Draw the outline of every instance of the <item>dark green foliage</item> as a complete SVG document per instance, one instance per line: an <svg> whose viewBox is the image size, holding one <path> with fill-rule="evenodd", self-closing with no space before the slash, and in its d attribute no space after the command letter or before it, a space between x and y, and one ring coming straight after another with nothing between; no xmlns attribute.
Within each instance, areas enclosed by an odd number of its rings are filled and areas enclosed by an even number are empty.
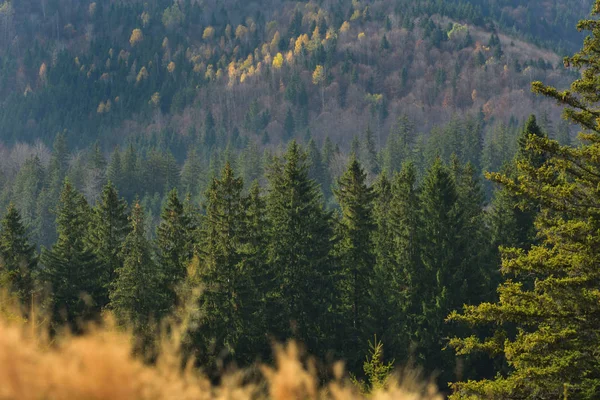
<svg viewBox="0 0 600 400"><path fill-rule="evenodd" d="M253 341L264 339L256 336L262 329L261 321L263 317L253 275L257 268L257 234L261 234L261 206L255 202L247 217L246 213L245 200L242 194L243 181L235 176L231 166L227 162L219 179L214 177L206 193L205 217L202 222L199 251L198 279L204 287L198 303L202 312L201 327L191 333L194 345L203 361L212 365L225 356L247 362L254 356L253 349L265 346ZM247 225L251 225L251 229L246 229Z"/></svg>
<svg viewBox="0 0 600 400"><path fill-rule="evenodd" d="M0 238L0 286L7 288L18 297L23 305L31 304L34 292L34 277L37 271L37 264L38 260L35 252L35 248L30 241L26 229L21 220L21 217L15 206L11 202L1 223Z"/></svg>
<svg viewBox="0 0 600 400"><path fill-rule="evenodd" d="M274 276L267 303L267 322L278 339L295 337L305 342L312 352L321 353L330 346L325 343L332 338L327 335L329 319L327 315L334 303L333 298L336 294L333 289L332 262L330 258L331 240L330 215L323 208L322 198L316 183L308 177L308 167L305 154L296 142L292 140L283 159L274 162L269 173L269 190L267 198L267 217L269 224L268 264Z"/></svg>
<svg viewBox="0 0 600 400"><path fill-rule="evenodd" d="M123 262L121 251L121 247L130 229L126 212L127 206L125 201L119 198L115 188L110 181L103 189L101 196L97 204L93 209L90 221L87 239L89 248L92 250L101 266L101 278L102 294L98 301L101 306L108 304L108 294L112 283L116 277L116 270L122 266Z"/></svg>
<svg viewBox="0 0 600 400"><path fill-rule="evenodd" d="M373 212L373 205L375 194L372 188L367 185L366 174L356 158L352 158L345 173L339 178L338 187L335 193L341 209L341 218L337 232L338 241L336 245L335 252L341 266L338 291L346 324L349 328L345 333L348 342L344 347L348 349L349 354L360 354L361 348L373 331L371 316L371 305L369 301L376 260L373 243L373 235L376 228ZM356 362L356 359L350 359L350 363Z"/></svg>
<svg viewBox="0 0 600 400"><path fill-rule="evenodd" d="M414 307L420 311L412 315L412 325L410 329L412 339L417 345L417 352L426 367L432 369L441 365L449 367L452 363L448 360L452 353L440 351L444 346L443 338L448 331L443 321L448 313L468 302L471 278L475 283L477 278L471 275L469 270L471 266L464 256L470 238L465 235L465 213L458 206L459 197L456 185L449 170L438 159L431 167L425 177L420 195L420 212L418 232L421 250L419 266L411 282L411 290L414 294L412 302ZM442 371L447 379L452 371Z"/></svg>
<svg viewBox="0 0 600 400"><path fill-rule="evenodd" d="M138 201L133 206L130 218L130 231L123 244L121 256L124 261L122 266L116 270L117 277L114 281L110 295L110 306L119 322L124 325L131 326L143 337L148 335L153 322L157 323L169 312L169 295L162 290L164 278L161 270L153 261L149 243L145 236L144 217L144 212Z"/></svg>
<svg viewBox="0 0 600 400"><path fill-rule="evenodd" d="M189 216L184 209L184 205L179 199L177 190L173 189L168 196L167 203L162 212L161 217L161 222L157 228L156 236L157 240L156 244L158 251L158 263L163 278L161 292L165 294L168 298L168 302L174 306L176 302L176 289L183 281L187 274L187 265L191 260L194 246L193 235L193 226Z"/></svg>
<svg viewBox="0 0 600 400"><path fill-rule="evenodd" d="M52 316L55 322L67 322L73 327L87 319L97 317L99 313L104 290L102 277L104 273L101 262L97 258L93 251L87 245L86 240L88 228L91 218L91 212L83 196L74 189L67 179L64 184L56 214L56 225L58 233L58 239L51 249L43 249L41 257L42 268L40 272L41 278L51 286L52 296Z"/></svg>
<svg viewBox="0 0 600 400"><path fill-rule="evenodd" d="M554 398L586 399L598 397L600 384L598 372L599 360L595 350L599 344L597 319L593 317L598 311L598 303L594 298L600 279L597 268L598 250L598 135L600 131L596 117L598 110L598 66L600 62L598 24L596 18L580 22L579 28L593 31L585 41L581 52L564 60L583 70L582 75L564 93L538 82L533 82L533 90L553 98L565 107L564 117L588 130L580 135L583 140L581 147L566 147L540 133L533 117L528 121L514 169L505 174L491 174L491 178L503 186L504 190L528 210L535 211L536 242L525 248L501 248L504 281L498 288L498 301L463 308L462 313L454 312L449 318L473 326L493 326L493 332L483 338L475 335L453 339L451 343L459 353L468 355L481 351L504 358L507 368L491 378L454 384L456 400L482 396L495 399ZM600 13L600 2L595 2L592 15Z"/></svg>

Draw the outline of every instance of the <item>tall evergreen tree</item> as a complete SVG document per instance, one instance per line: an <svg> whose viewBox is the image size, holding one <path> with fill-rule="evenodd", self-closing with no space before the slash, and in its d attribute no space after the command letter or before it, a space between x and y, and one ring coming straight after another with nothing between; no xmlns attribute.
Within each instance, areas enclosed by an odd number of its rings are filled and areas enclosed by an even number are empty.
<svg viewBox="0 0 600 400"><path fill-rule="evenodd" d="M389 242L382 245L387 246L389 260L386 264L386 269L382 271L387 295L386 326L382 333L382 339L387 340L386 347L396 356L407 356L410 349L410 334L420 328L414 322L414 317L419 315L422 311L421 307L422 295L417 288L422 271L422 265L420 259L421 252L419 236L419 194L416 183L416 172L413 164L408 162L403 164L400 172L395 174L390 190L389 208L385 222L388 232Z"/></svg>
<svg viewBox="0 0 600 400"><path fill-rule="evenodd" d="M467 262L464 257L469 238L465 237L464 222L465 215L458 205L459 199L455 182L449 170L438 158L430 168L424 180L420 197L419 239L420 243L420 265L410 283L414 295L413 300L420 311L412 314L413 326L410 330L413 334L413 341L418 344L418 353L423 359L424 366L431 371L436 369L441 371L441 378L446 381L452 374L454 367L452 353L442 351L444 344L443 339L448 332L443 321L450 311L468 302L469 278Z"/></svg>
<svg viewBox="0 0 600 400"><path fill-rule="evenodd" d="M157 228L157 237L158 259L164 286L161 290L162 293L168 294L170 304L175 305L176 301L176 287L183 281L187 274L187 265L191 261L193 250L193 239L192 222L185 210L183 204L179 199L177 190L173 189L169 194L166 206L164 208L161 215L161 222Z"/></svg>
<svg viewBox="0 0 600 400"><path fill-rule="evenodd" d="M321 153L313 139L310 139L308 143L308 150L309 172L309 178L313 180L320 185L321 190L325 199L328 199L331 195L331 180L328 169L324 166Z"/></svg>
<svg viewBox="0 0 600 400"><path fill-rule="evenodd" d="M117 190L122 189L123 169L121 152L118 146L113 152L110 157L107 169L107 179L114 185Z"/></svg>
<svg viewBox="0 0 600 400"><path fill-rule="evenodd" d="M37 269L37 257L35 253L35 248L30 242L26 229L21 220L20 214L12 202L8 208L6 214L2 220L0 234L0 286L7 288L18 297L23 305L30 304L34 288L34 281L33 277Z"/></svg>
<svg viewBox="0 0 600 400"><path fill-rule="evenodd" d="M373 236L376 227L373 214L373 210L375 195L373 189L366 184L367 175L356 158L352 158L345 173L338 179L338 188L335 193L341 208L342 214L338 230L338 242L336 248L336 252L341 264L339 291L348 328L347 335L348 344L346 348L349 355L362 354L360 350L365 351L364 347L373 332L370 301L372 289L372 281L374 276L375 256L373 242Z"/></svg>
<svg viewBox="0 0 600 400"><path fill-rule="evenodd" d="M230 164L226 164L219 179L214 178L206 193L205 215L200 238L200 281L204 288L200 298L200 308L203 314L202 327L193 333L193 341L200 350L200 358L213 365L224 353L240 361L249 361L252 357L252 347L247 346L249 337L244 336L251 328L251 324L261 320L251 321L256 316L256 299L257 293L254 287L249 264L244 264L244 252L247 240L245 201L242 195L243 187L243 180L235 176Z"/></svg>
<svg viewBox="0 0 600 400"><path fill-rule="evenodd" d="M374 134L370 127L367 127L362 144L361 149L362 149L361 160L363 160L365 167L369 174L377 174L379 171L379 169L376 146Z"/></svg>
<svg viewBox="0 0 600 400"><path fill-rule="evenodd" d="M108 304L109 299L108 296L110 290L110 286L116 277L116 270L122 266L123 262L121 255L121 247L130 229L126 211L127 205L125 201L119 198L116 189L109 181L103 189L101 197L97 205L93 209L87 238L89 247L93 251L101 265L101 285L103 289L101 296L98 300L99 304L103 307Z"/></svg>
<svg viewBox="0 0 600 400"><path fill-rule="evenodd" d="M580 399L597 398L600 394L600 359L596 350L600 344L600 327L595 316L599 314L598 290L600 275L597 266L600 246L598 233L600 225L598 190L600 172L597 164L600 127L597 120L600 58L600 36L597 19L580 21L579 28L592 31L579 54L565 59L565 63L584 70L581 76L565 92L533 82L533 91L549 96L565 106L564 117L582 126L587 132L579 135L585 144L577 148L565 147L545 137L530 134L527 146L532 156L517 161L515 176L494 174L490 177L501 184L512 194L525 197L540 209L536 222L538 242L529 249L507 248L502 250L502 271L507 280L498 288L498 302L466 307L461 314L453 313L451 319L478 326L490 324L495 328L493 334L483 339L474 336L452 340L459 354L469 354L482 350L505 358L509 369L491 379L456 383L454 399L479 397L510 399L535 398L561 398ZM596 1L592 15L600 15L600 1ZM537 164L543 155L545 161Z"/></svg>
<svg viewBox="0 0 600 400"><path fill-rule="evenodd" d="M75 190L69 181L65 180L57 211L56 224L59 237L50 250L43 249L41 259L43 267L41 271L42 279L51 285L53 318L55 322L67 322L73 327L83 320L98 316L103 289L101 265L95 255L86 244L88 225L90 220L89 209L83 196Z"/></svg>
<svg viewBox="0 0 600 400"><path fill-rule="evenodd" d="M332 339L327 335L328 323L327 313L331 310L334 300L332 269L330 257L331 241L330 214L324 211L322 200L316 183L308 177L308 167L305 154L296 142L292 140L282 161L276 159L269 173L269 192L267 198L267 218L269 222L269 233L268 260L274 275L274 281L268 296L268 325L279 340L293 336L305 342L311 351L317 353L331 347L324 341Z"/></svg>
<svg viewBox="0 0 600 400"><path fill-rule="evenodd" d="M502 246L513 246L528 249L535 241L535 230L534 223L539 208L533 201L526 201L523 197L500 187L494 194L493 205L489 220L492 228L492 240L495 247ZM547 155L530 149L530 141L542 138L547 138L537 123L535 118L532 114L527 121L518 139L518 151L511 165L505 166L504 170L507 175L514 176L517 162L526 162L534 168L539 168L545 161Z"/></svg>
<svg viewBox="0 0 600 400"><path fill-rule="evenodd" d="M189 150L181 171L181 186L184 193L190 193L194 198L198 193L198 186L200 186L200 182L202 171L202 162L196 150L194 149Z"/></svg>
<svg viewBox="0 0 600 400"><path fill-rule="evenodd" d="M144 212L139 202L135 202L130 218L130 231L123 243L121 256L124 261L122 266L116 270L116 277L110 293L110 305L119 323L131 327L139 334L146 337L150 334L152 322L159 322L169 310L168 305L168 296L162 289L163 278L161 269L155 265L150 248L150 244L146 238L144 223Z"/></svg>

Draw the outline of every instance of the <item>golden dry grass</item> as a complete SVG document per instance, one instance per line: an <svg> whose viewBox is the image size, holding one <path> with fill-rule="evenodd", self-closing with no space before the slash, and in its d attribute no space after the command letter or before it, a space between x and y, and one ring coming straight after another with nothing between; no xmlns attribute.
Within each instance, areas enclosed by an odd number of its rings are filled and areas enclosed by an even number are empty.
<svg viewBox="0 0 600 400"><path fill-rule="evenodd" d="M319 381L314 364L304 358L296 345L292 343L276 349L275 366L259 366L263 377L261 382L250 384L241 384L244 374L240 372L228 374L217 387L191 367L182 369L176 343L165 341L157 361L154 365L146 365L131 354L131 336L117 329L108 322L101 328L94 329L81 336L62 335L51 342L42 336L34 334L34 328L19 318L8 318L0 303L0 400L72 400L76 399L93 400L154 400L171 399L175 400L234 399L312 400L323 399L339 400L343 399L358 400L364 398L346 378L341 363L334 366L336 380L326 385ZM402 384L392 383L385 389L373 393L368 397L377 400L399 400L441 399L432 386L420 385L414 377L407 377Z"/></svg>

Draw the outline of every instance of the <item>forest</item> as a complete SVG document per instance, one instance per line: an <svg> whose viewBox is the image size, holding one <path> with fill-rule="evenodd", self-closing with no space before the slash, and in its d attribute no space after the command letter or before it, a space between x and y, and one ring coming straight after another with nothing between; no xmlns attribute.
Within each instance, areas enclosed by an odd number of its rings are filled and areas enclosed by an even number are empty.
<svg viewBox="0 0 600 400"><path fill-rule="evenodd" d="M271 398L592 399L600 396L598 252L600 248L599 151L600 1L530 1L268 1L271 9L254 2L225 1L73 2L60 0L12 1L1 3L0 80L0 362L0 386L6 387L6 398ZM98 363L98 378L121 382L123 393L95 392L93 369ZM52 366L70 366L81 379L70 382ZM37 384L28 388L13 376L35 375ZM110 359L119 365L123 378L114 378ZM401 386L402 377L420 384Z"/></svg>

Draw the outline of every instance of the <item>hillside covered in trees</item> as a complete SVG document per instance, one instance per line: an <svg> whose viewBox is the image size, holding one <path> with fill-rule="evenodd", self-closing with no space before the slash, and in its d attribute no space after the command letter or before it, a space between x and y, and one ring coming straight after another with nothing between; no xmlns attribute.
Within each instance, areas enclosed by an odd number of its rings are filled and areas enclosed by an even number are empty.
<svg viewBox="0 0 600 400"><path fill-rule="evenodd" d="M272 342L298 341L322 361L344 360L354 384L363 394L384 387L393 365L410 365L435 378L440 390L456 399L595 398L600 394L600 362L598 358L598 165L600 46L600 1L500 1L390 1L252 2L222 1L78 2L43 0L35 3L15 0L0 5L2 36L0 127L0 285L19 301L25 320L45 315L50 338L67 326L75 335L84 334L87 323L104 323L107 313L133 334L133 353L149 365L157 362L165 322L173 325L181 355L215 384L232 368L274 361ZM309 380L330 381L333 372L318 364ZM579 52L584 32L590 35Z"/></svg>
<svg viewBox="0 0 600 400"><path fill-rule="evenodd" d="M522 88L535 79L565 87L569 78L558 55L574 51L582 38L572 27L590 10L591 0L573 1L492 1L456 0L308 2L272 1L266 3L231 0L221 1L114 1L82 2L54 0L28 1L5 1L0 11L2 18L0 89L3 98L0 113L0 140L7 144L40 140L49 146L58 132L64 131L69 145L83 149L98 140L105 152L131 141L143 146L170 149L179 161L185 157L185 148L198 147L207 153L228 146L241 149L251 139L267 147L311 134L321 142L328 136L347 150L351 137L371 127L381 147L398 116L409 115L420 133L427 134L432 127L448 122L454 115L482 113L486 122L509 122L512 117L522 121L533 111L546 110L556 122L556 111Z"/></svg>

